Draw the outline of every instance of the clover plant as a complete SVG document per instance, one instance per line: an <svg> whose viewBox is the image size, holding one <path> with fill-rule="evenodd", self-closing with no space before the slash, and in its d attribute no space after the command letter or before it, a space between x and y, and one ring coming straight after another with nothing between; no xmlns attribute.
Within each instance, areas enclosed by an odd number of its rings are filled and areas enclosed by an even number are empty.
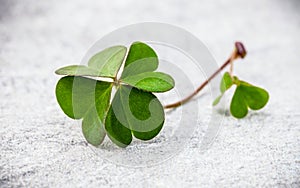
<svg viewBox="0 0 300 188"><path fill-rule="evenodd" d="M164 106L160 102L157 98L154 93L170 91L174 86L175 82L171 76L162 72L156 72L159 61L157 55L153 49L145 43L139 42L134 42L130 47L127 53L126 46L114 46L107 48L91 57L88 62L87 66L83 65L71 65L58 69L55 73L59 75L65 75L58 82L56 88L56 97L59 104L64 113L69 117L77 120L82 119L82 128L83 134L88 143L97 146L102 143L106 135L119 147L127 147L131 142L133 137L142 140L149 140L155 137L159 133L163 126L165 118L164 108L173 108L182 105L195 95L218 73L234 60L239 57L244 57L246 51L241 51L241 43L236 43L236 47L235 52L229 60L196 90L193 94L182 100L176 103ZM267 102L269 97L267 92L264 89L256 87L240 80L236 77L227 72L223 77L220 88L221 94L214 102L214 106L218 103L223 95L232 85L236 85L236 90L233 96L230 108L231 113L234 117L239 118L245 117L249 108L255 110L261 109Z"/></svg>
<svg viewBox="0 0 300 188"><path fill-rule="evenodd" d="M237 118L242 118L246 116L248 112L248 108L249 108L253 110L258 110L262 108L267 104L269 97L269 95L267 91L259 87L255 86L252 85L244 81L240 80L236 76L232 77L227 71L223 76L220 86L220 88L221 94L214 100L213 105L217 105L225 92L229 89L234 85L236 85L236 88L230 104L230 111L233 116Z"/></svg>

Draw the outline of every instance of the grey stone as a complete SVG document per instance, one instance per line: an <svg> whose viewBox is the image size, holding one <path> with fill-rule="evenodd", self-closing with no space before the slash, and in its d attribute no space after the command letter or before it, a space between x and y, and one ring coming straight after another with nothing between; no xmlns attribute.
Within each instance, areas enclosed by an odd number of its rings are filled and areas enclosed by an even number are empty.
<svg viewBox="0 0 300 188"><path fill-rule="evenodd" d="M300 22L299 1L260 0L244 1L233 0L213 2L192 0L188 1L171 0L159 1L79 1L18 1L0 0L0 105L0 187L286 187L300 187L300 110L299 84ZM168 133L167 128L159 138L149 143L136 142L124 150L116 148L106 139L103 148L92 149L84 140L79 123L66 117L59 108L54 95L55 85L59 77L53 74L55 69L66 64L78 64L90 46L101 37L107 33L122 26L143 21L154 21L170 23L185 28L207 44L218 62L222 63L226 59L233 47L233 42L238 39L244 42L249 52L245 60L235 62L235 72L244 79L266 88L271 96L268 106L259 112L251 112L246 119L237 120L229 116L225 117L220 131L211 147L204 153L199 150L202 135L211 112L211 98L207 94L199 97L199 103L203 106L201 119L187 144L175 155L159 164L153 159L154 166L134 167L121 165L101 156L101 152L112 157L122 152L125 158L139 153L139 148L155 148L155 144L163 142ZM176 111L166 114L172 120L176 115Z"/></svg>

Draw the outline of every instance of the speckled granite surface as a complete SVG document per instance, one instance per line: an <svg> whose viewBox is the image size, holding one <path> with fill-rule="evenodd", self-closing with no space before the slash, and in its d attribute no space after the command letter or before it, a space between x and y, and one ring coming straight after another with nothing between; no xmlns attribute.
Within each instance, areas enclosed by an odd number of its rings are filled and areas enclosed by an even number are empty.
<svg viewBox="0 0 300 188"><path fill-rule="evenodd" d="M300 30L300 3L296 0L292 1L266 0L243 1L233 0L214 3L210 1L132 1L57 1L19 1L0 0L0 150L0 187L200 187L300 187L300 96L299 78ZM134 167L119 165L96 154L84 141L79 124L63 115L56 102L53 89L58 78L53 72L56 68L66 64L75 64L79 63L89 47L97 40L107 33L122 26L143 21L152 21L168 23L183 27L205 42L219 64L227 57L235 40L242 40L248 48L249 54L243 62L235 64L236 72L245 79L268 89L271 95L269 104L262 112L252 113L244 120L236 120L230 117L225 118L221 129L213 145L204 153L199 150L201 125L205 124L207 112L203 109L203 117L184 149L168 160L154 166ZM138 152L134 144L124 152L129 156ZM209 106L208 98L204 95L198 103ZM112 146L108 142L106 148L112 154L120 152L116 149L108 149ZM150 148L155 141L144 146ZM170 112L169 117L175 116L174 112Z"/></svg>

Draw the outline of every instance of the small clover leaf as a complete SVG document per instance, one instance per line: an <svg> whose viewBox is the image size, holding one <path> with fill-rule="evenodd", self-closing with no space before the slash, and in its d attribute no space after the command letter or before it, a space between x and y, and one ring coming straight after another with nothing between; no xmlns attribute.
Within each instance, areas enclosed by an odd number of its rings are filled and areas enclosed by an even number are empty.
<svg viewBox="0 0 300 188"><path fill-rule="evenodd" d="M221 93L213 102L213 106L217 105L220 101L224 94L226 90L230 89L230 88L233 84L233 80L231 76L227 71L223 76L220 84L220 89Z"/></svg>
<svg viewBox="0 0 300 188"><path fill-rule="evenodd" d="M233 80L231 76L227 71L223 76L220 86L220 90L222 94L223 93L230 88L233 84Z"/></svg>
<svg viewBox="0 0 300 188"><path fill-rule="evenodd" d="M242 118L246 116L249 108L253 110L258 110L264 107L267 103L269 99L269 95L267 91L259 87L255 86L243 81L240 81L240 85L238 85L233 96L230 108L231 113L234 117L238 118Z"/></svg>
<svg viewBox="0 0 300 188"><path fill-rule="evenodd" d="M246 116L248 112L248 109L246 101L244 99L243 92L239 86L238 86L235 91L233 97L231 101L230 107L230 111L233 116L237 118L242 118Z"/></svg>
<svg viewBox="0 0 300 188"><path fill-rule="evenodd" d="M244 98L247 103L248 107L253 110L258 110L264 107L267 103L269 99L269 95L267 91L262 88L255 86L252 85L244 81L240 81L240 85L238 86L242 89L244 96Z"/></svg>
<svg viewBox="0 0 300 188"><path fill-rule="evenodd" d="M223 95L232 85L236 85L236 88L230 104L230 111L233 116L237 118L242 118L246 116L248 112L248 107L252 110L258 110L262 108L267 104L269 97L269 95L267 91L259 87L255 86L252 85L244 81L240 80L236 76L232 77L230 75L227 71L223 76L220 86L221 95L217 97L213 103L213 105L214 105L218 104L220 100Z"/></svg>

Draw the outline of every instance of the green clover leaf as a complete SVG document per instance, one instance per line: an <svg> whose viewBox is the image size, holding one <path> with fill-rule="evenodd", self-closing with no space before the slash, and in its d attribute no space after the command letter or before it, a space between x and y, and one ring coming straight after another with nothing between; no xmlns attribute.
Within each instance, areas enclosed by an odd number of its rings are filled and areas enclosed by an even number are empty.
<svg viewBox="0 0 300 188"><path fill-rule="evenodd" d="M220 101L226 90L230 89L230 88L233 84L233 80L231 76L227 71L223 76L220 84L220 88L221 94L214 100L213 105L213 106L217 105Z"/></svg>
<svg viewBox="0 0 300 188"><path fill-rule="evenodd" d="M106 134L117 145L121 147L125 147L131 143L133 136L141 140L148 140L154 138L162 129L165 118L163 107L158 99L152 92L164 92L174 88L174 81L171 76L161 72L154 72L158 66L158 58L152 47L140 42L135 42L130 47L128 54L124 63L124 69L119 80L116 77L126 55L126 47L122 46L113 46L102 51L93 56L88 62L88 66L78 65L72 65L58 69L56 73L60 75L67 75L59 80L56 87L56 94L57 100L64 113L72 119L82 119L82 127L83 135L90 144L96 146L102 143ZM113 81L100 81L84 77L84 76L113 78ZM110 99L113 85L116 85L117 90L110 104Z"/></svg>
<svg viewBox="0 0 300 188"><path fill-rule="evenodd" d="M93 145L98 145L104 140L105 134L103 123L104 118L108 107L112 88L112 84L108 82L104 82L82 77L67 76L60 79L57 84L56 89L56 94L57 100L64 113L69 117L73 119L83 119L82 125L83 133L87 141Z"/></svg>
<svg viewBox="0 0 300 188"><path fill-rule="evenodd" d="M237 87L234 94L231 102L230 109L232 115L237 118L242 118L246 116L248 112L248 108L249 108L253 110L258 110L264 107L267 103L269 99L269 95L267 91L259 87L254 86L246 82L242 81L240 81L240 83Z"/></svg>
<svg viewBox="0 0 300 188"><path fill-rule="evenodd" d="M223 93L230 88L233 84L233 80L231 76L227 71L223 76L223 78L220 85L220 89L221 93Z"/></svg>
<svg viewBox="0 0 300 188"><path fill-rule="evenodd" d="M74 65L63 67L55 71L55 73L59 75L80 76L102 77L106 77L115 78L117 74L117 73L121 66L123 61L126 54L126 47L124 46L115 46L108 48L96 54L92 57L91 58L88 63L88 66L80 65Z"/></svg>
<svg viewBox="0 0 300 188"><path fill-rule="evenodd" d="M160 72L146 72L144 73L138 74L133 76L129 76L123 79L121 79L122 82L132 86L146 91L155 92L164 92L169 90L173 88L175 83L172 77L164 73Z"/></svg>
<svg viewBox="0 0 300 188"><path fill-rule="evenodd" d="M150 72L155 71L158 67L159 62L158 59L157 55L153 49L151 47L144 43L140 42L134 42L130 47L125 63L124 69L122 73L121 79L123 79L129 76L131 76L146 72Z"/></svg>
<svg viewBox="0 0 300 188"><path fill-rule="evenodd" d="M160 131L163 125L164 121L164 111L162 106L158 99L152 93L143 91L129 86L121 86L116 93L109 110L106 119L105 127L108 135L114 143L121 147L129 145L132 139L132 134L137 138L143 140L147 140L151 139L157 135Z"/></svg>
<svg viewBox="0 0 300 188"><path fill-rule="evenodd" d="M237 118L242 118L246 116L248 112L248 109L254 110L258 110L264 107L267 103L269 99L269 95L267 91L259 87L255 86L252 85L244 81L238 79L236 76L232 77L230 75L227 71L223 76L220 86L221 95L216 98L213 103L213 105L217 105L224 94L232 85L236 85L236 88L230 104L230 111L233 116Z"/></svg>

